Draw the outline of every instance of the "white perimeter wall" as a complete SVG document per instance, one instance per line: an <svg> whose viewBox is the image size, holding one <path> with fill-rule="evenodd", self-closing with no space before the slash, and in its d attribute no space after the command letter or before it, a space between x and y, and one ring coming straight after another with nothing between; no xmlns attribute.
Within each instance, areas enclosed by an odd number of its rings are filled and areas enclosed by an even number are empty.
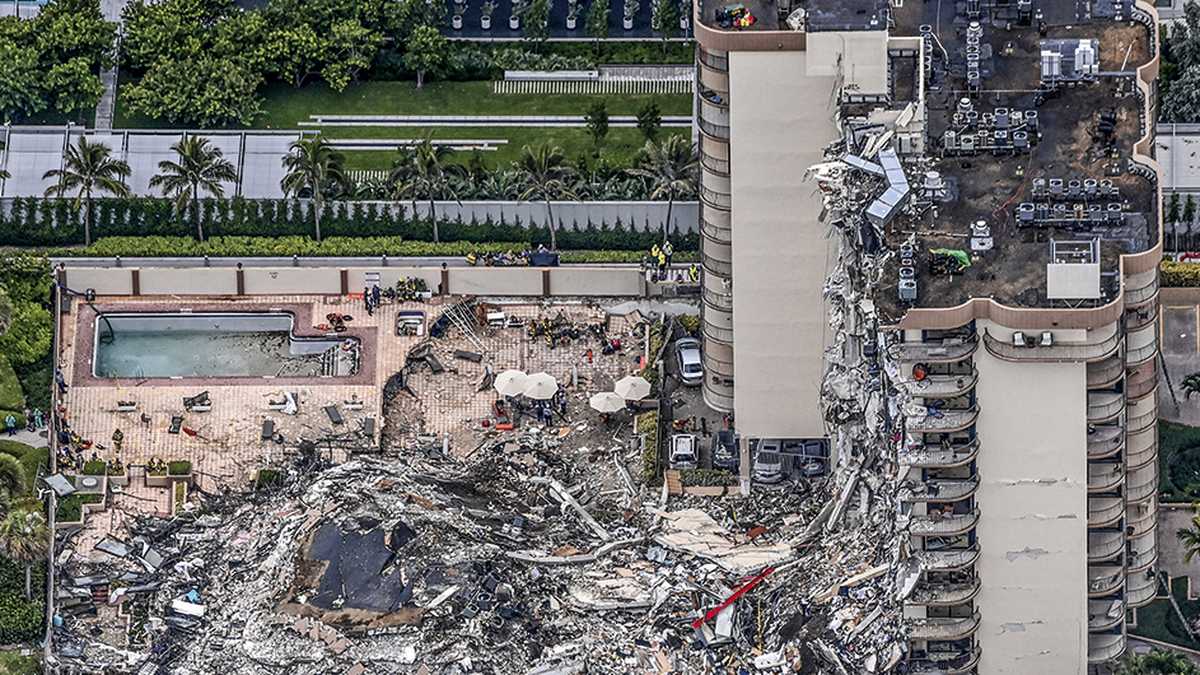
<svg viewBox="0 0 1200 675"><path fill-rule="evenodd" d="M980 415L977 427L981 444L978 462L980 523L977 529L981 555L977 568L983 586L976 600L982 617L978 637L982 650L979 672L983 675L1027 675L1033 673L1071 675L1087 673L1087 567L1086 364L1014 363L998 360L982 348L974 355L979 374L977 390ZM1009 332L1002 328L992 333L1005 335ZM981 333L988 322L980 322Z"/></svg>
<svg viewBox="0 0 1200 675"><path fill-rule="evenodd" d="M821 207L814 184L803 181L806 168L820 161L824 146L837 136L829 103L834 81L833 77L805 77L807 52L733 52L729 53L734 331L735 413L739 432L748 437L824 437L819 398L828 328L822 290L828 266L835 253L818 218Z"/></svg>

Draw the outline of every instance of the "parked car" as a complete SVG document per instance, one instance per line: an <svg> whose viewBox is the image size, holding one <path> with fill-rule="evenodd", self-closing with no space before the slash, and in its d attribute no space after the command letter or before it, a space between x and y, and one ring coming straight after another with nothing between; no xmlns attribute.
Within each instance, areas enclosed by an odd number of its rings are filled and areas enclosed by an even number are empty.
<svg viewBox="0 0 1200 675"><path fill-rule="evenodd" d="M701 358L701 342L694 338L682 338L675 343L680 379L686 386L699 386L703 381L703 368Z"/></svg>
<svg viewBox="0 0 1200 675"><path fill-rule="evenodd" d="M780 483L783 479L783 460L780 454L780 443L776 440L762 440L758 444L754 460L752 474L753 480L760 483L769 484Z"/></svg>
<svg viewBox="0 0 1200 675"><path fill-rule="evenodd" d="M672 469L693 469L698 467L697 436L690 434L676 434L672 436L669 463Z"/></svg>
<svg viewBox="0 0 1200 675"><path fill-rule="evenodd" d="M736 437L733 431L723 430L714 433L712 441L712 465L714 469L722 469L737 472L739 465L739 450Z"/></svg>

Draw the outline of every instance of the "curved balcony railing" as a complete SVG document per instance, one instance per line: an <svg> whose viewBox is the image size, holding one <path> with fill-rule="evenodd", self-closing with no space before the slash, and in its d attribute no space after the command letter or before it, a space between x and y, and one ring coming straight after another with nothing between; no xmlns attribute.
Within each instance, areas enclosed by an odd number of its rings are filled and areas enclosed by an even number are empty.
<svg viewBox="0 0 1200 675"><path fill-rule="evenodd" d="M978 593L980 589L980 579L974 579L966 583L948 584L931 584L918 587L909 598L905 599L906 604L924 606L951 606L960 605L973 599Z"/></svg>
<svg viewBox="0 0 1200 675"><path fill-rule="evenodd" d="M1087 417L1089 423L1098 424L1114 419L1125 409L1126 401L1124 394L1119 392L1088 392Z"/></svg>
<svg viewBox="0 0 1200 675"><path fill-rule="evenodd" d="M909 638L913 640L937 641L962 639L973 635L978 628L980 620L980 612L975 612L971 617L952 618L939 617L933 618L910 618L906 620L909 628Z"/></svg>
<svg viewBox="0 0 1200 675"><path fill-rule="evenodd" d="M1121 590L1125 582L1126 576L1125 566L1118 564L1107 564L1109 565L1088 566L1088 592L1090 597L1097 598L1112 594Z"/></svg>
<svg viewBox="0 0 1200 675"><path fill-rule="evenodd" d="M905 422L908 431L919 433L942 432L950 432L966 430L976 423L979 413L979 408L975 406L965 410L936 410L927 408L923 406L913 405ZM915 410L925 410L925 414L916 414Z"/></svg>
<svg viewBox="0 0 1200 675"><path fill-rule="evenodd" d="M1125 500L1120 497L1088 497L1088 527L1107 527L1112 526L1119 521L1124 514L1125 506Z"/></svg>
<svg viewBox="0 0 1200 675"><path fill-rule="evenodd" d="M1110 560L1120 555L1125 549L1125 537L1123 532L1119 531L1088 532L1088 563L1096 563Z"/></svg>
<svg viewBox="0 0 1200 675"><path fill-rule="evenodd" d="M1093 493L1110 492L1116 489L1124 482L1126 475L1124 465L1119 462L1100 462L1088 464L1088 491Z"/></svg>
<svg viewBox="0 0 1200 675"><path fill-rule="evenodd" d="M712 50L698 47L698 58L701 63L715 70L726 72L728 71L728 57L727 53L720 50Z"/></svg>
<svg viewBox="0 0 1200 675"><path fill-rule="evenodd" d="M1151 464L1138 470L1130 472L1127 478L1126 499L1131 503L1143 501L1153 496L1157 491L1159 479L1156 464Z"/></svg>
<svg viewBox="0 0 1200 675"><path fill-rule="evenodd" d="M976 491L978 487L978 478L956 480L942 479L932 479L903 486L899 492L899 498L905 502L955 502L971 497Z"/></svg>
<svg viewBox="0 0 1200 675"><path fill-rule="evenodd" d="M700 190L700 196L702 201L709 206L727 210L731 209L731 198L730 194L716 191L702 184Z"/></svg>
<svg viewBox="0 0 1200 675"><path fill-rule="evenodd" d="M1126 649L1126 636L1122 633L1109 634L1089 635L1088 640L1088 664L1099 664L1113 661L1121 657Z"/></svg>
<svg viewBox="0 0 1200 675"><path fill-rule="evenodd" d="M891 356L902 363L946 363L960 361L969 357L974 353L978 346L978 340L975 335L968 338L953 338L936 342L907 342L894 345L890 348Z"/></svg>
<svg viewBox="0 0 1200 675"><path fill-rule="evenodd" d="M1028 334L1026 338L1034 338L1035 346L1017 346L1010 341L999 340L985 331L983 340L987 350L993 355L1003 360L1018 362L1024 361L1041 362L1088 362L1102 360L1117 352L1121 345L1122 339L1122 332L1115 329L1111 335L1096 342L1054 342L1049 346L1041 346L1039 333Z"/></svg>
<svg viewBox="0 0 1200 675"><path fill-rule="evenodd" d="M919 551L915 554L919 560L923 571L956 571L968 568L976 562L980 553L978 545L965 549L946 549L935 551Z"/></svg>
<svg viewBox="0 0 1200 675"><path fill-rule="evenodd" d="M959 675L973 672L979 661L982 649L976 646L964 652L940 652L932 654L928 654L926 658L918 659L909 659L906 664L906 675Z"/></svg>
<svg viewBox="0 0 1200 675"><path fill-rule="evenodd" d="M1136 309L1127 311L1125 315L1125 326L1127 331L1133 331L1156 322L1158 318L1158 304L1149 304Z"/></svg>
<svg viewBox="0 0 1200 675"><path fill-rule="evenodd" d="M959 446L944 447L939 445L926 445L913 448L906 447L898 453L898 460L901 465L909 467L924 468L952 467L963 466L974 460L978 454L980 442L977 437L969 443Z"/></svg>
<svg viewBox="0 0 1200 675"><path fill-rule="evenodd" d="M1131 438L1126 442L1126 453L1125 458L1127 469L1133 471L1140 469L1157 460L1158 443L1156 434L1143 433Z"/></svg>
<svg viewBox="0 0 1200 675"><path fill-rule="evenodd" d="M697 119L698 125L702 132L710 136L721 140L728 141L730 137L730 129L728 125L716 124L698 116Z"/></svg>
<svg viewBox="0 0 1200 675"><path fill-rule="evenodd" d="M1130 414L1127 418L1126 422L1127 434L1131 436L1156 427L1158 416L1157 400L1153 402L1149 410L1143 412Z"/></svg>
<svg viewBox="0 0 1200 675"><path fill-rule="evenodd" d="M702 255L702 267L705 273L727 278L732 276L732 267L731 263L725 262L708 255Z"/></svg>
<svg viewBox="0 0 1200 675"><path fill-rule="evenodd" d="M706 320L702 322L702 328L704 336L714 340L728 344L732 344L734 337L734 331L730 328L725 328L712 324Z"/></svg>
<svg viewBox="0 0 1200 675"><path fill-rule="evenodd" d="M913 516L909 526L909 533L915 536L954 536L967 533L977 525L980 511L976 509L969 513L945 516Z"/></svg>
<svg viewBox="0 0 1200 675"><path fill-rule="evenodd" d="M1120 380L1125 374L1125 362L1118 353L1102 361L1087 364L1087 388L1092 389L1109 388Z"/></svg>
<svg viewBox="0 0 1200 675"><path fill-rule="evenodd" d="M973 368L971 373L959 375L930 375L921 380L908 379L897 382L898 386L903 388L912 395L925 398L951 398L965 393L974 388L978 380L978 371Z"/></svg>
<svg viewBox="0 0 1200 675"><path fill-rule="evenodd" d="M1128 400L1133 401L1141 399L1156 392L1158 384L1156 373L1155 376L1136 380L1132 378L1128 379L1126 385L1126 395Z"/></svg>
<svg viewBox="0 0 1200 675"><path fill-rule="evenodd" d="M1125 597L1128 606L1134 608L1145 606L1153 600L1157 592L1157 577L1155 573L1143 571L1129 574L1126 581Z"/></svg>
<svg viewBox="0 0 1200 675"><path fill-rule="evenodd" d="M1127 366L1132 367L1145 363L1154 357L1157 353L1159 348L1157 336L1147 344L1137 347L1127 346L1126 355L1126 362Z"/></svg>
<svg viewBox="0 0 1200 675"><path fill-rule="evenodd" d="M1125 616L1125 604L1123 599L1113 598L1114 599L1088 600L1088 625L1089 631L1102 631L1110 629L1124 622Z"/></svg>
<svg viewBox="0 0 1200 675"><path fill-rule="evenodd" d="M1131 542L1127 571L1131 574L1144 572L1152 568L1158 562L1158 551L1155 536L1152 532L1150 535L1140 538L1135 542ZM1135 548L1135 545L1141 545L1141 548Z"/></svg>
<svg viewBox="0 0 1200 675"><path fill-rule="evenodd" d="M1127 507L1126 516L1126 538L1137 539L1156 529L1158 523L1157 518L1157 504L1152 500L1148 502L1135 503Z"/></svg>
<svg viewBox="0 0 1200 675"><path fill-rule="evenodd" d="M721 176L730 176L730 167L729 160L717 157L703 150L703 143L699 155L701 167L705 170Z"/></svg>
<svg viewBox="0 0 1200 675"><path fill-rule="evenodd" d="M732 294L728 293L720 292L706 285L703 290L703 299L707 306L728 312L732 311L733 305Z"/></svg>
<svg viewBox="0 0 1200 675"><path fill-rule="evenodd" d="M1126 306L1138 305L1154 298L1159 290L1158 270L1154 269L1127 277L1124 281L1124 301Z"/></svg>
<svg viewBox="0 0 1200 675"><path fill-rule="evenodd" d="M1125 444L1125 429L1117 424L1097 427L1087 437L1088 459L1101 459L1114 456L1119 453Z"/></svg>
<svg viewBox="0 0 1200 675"><path fill-rule="evenodd" d="M720 91L702 85L697 87L697 92L702 101L702 105L706 104L728 110L729 104L729 99L728 92ZM703 116L703 107L701 113Z"/></svg>
<svg viewBox="0 0 1200 675"><path fill-rule="evenodd" d="M732 412L734 408L734 403L733 390L732 386L720 385L712 384L709 380L712 378L706 378L705 384L702 390L702 397L706 405L718 411L725 412Z"/></svg>
<svg viewBox="0 0 1200 675"><path fill-rule="evenodd" d="M715 209L701 203L699 208L701 231L706 238L721 244L729 245L732 239L731 214L728 210Z"/></svg>

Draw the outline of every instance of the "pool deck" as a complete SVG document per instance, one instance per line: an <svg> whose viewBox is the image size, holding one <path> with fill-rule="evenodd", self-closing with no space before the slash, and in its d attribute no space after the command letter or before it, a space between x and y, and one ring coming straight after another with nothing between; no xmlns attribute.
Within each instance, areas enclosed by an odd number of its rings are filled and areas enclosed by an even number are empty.
<svg viewBox="0 0 1200 675"><path fill-rule="evenodd" d="M193 380L106 380L91 376L93 313L79 302L64 320L60 359L69 388L65 398L68 422L75 433L103 447L94 450L101 460L118 456L129 469L128 485L109 495L106 511L90 514L82 532L72 541L76 551L91 556L101 555L92 546L110 532L120 535L125 517L135 512L169 514L171 490L145 485L145 466L153 457L165 461L188 460L193 464L193 488L212 493L245 487L260 468L285 466L297 453L297 439L326 439L317 446L336 462L344 461L352 450L378 450L384 423L389 424L390 452L401 452L421 434L449 435L454 452L471 452L496 395L490 388L478 389L486 365L498 372L508 368L548 372L565 384L573 371L580 378L580 386L570 390L572 405L585 405L588 394L611 388L613 382L633 370L637 346L618 355L585 357L588 343L550 349L543 340L526 338L524 329L479 329L486 356L481 364L452 357L455 349L477 350L456 330L444 340L435 340L435 351L447 370L437 375L422 367L408 379L418 398L400 395L385 419L383 392L386 381L403 367L408 351L426 337L396 336L393 329L399 311L425 311L427 326L445 307L437 296L430 302L385 304L369 317L360 300L337 296L274 296L270 298L193 298L104 296L95 304L103 311L175 312L186 307L198 311L249 311L281 307L296 312L295 332L302 334L324 334L312 325L332 311L353 316L351 335L363 341L363 361L357 376L318 378L197 378ZM502 306L509 315L534 317L562 311L578 323L603 321L604 311L577 303L545 306L521 302ZM285 391L297 392L301 406L295 416L267 409L268 399L279 399ZM183 398L208 390L213 408L203 413L184 412ZM260 439L263 420L270 418L285 441L282 445ZM322 407L337 404L345 423L334 428ZM358 433L360 422L369 416L375 418L375 433L369 440ZM184 415L183 427L196 433L168 433L172 415ZM117 412L117 401L137 401L135 412ZM121 452L115 452L111 438L118 427L124 436ZM362 411L349 411L342 403L355 398L363 403ZM627 329L623 319L614 318L615 330Z"/></svg>

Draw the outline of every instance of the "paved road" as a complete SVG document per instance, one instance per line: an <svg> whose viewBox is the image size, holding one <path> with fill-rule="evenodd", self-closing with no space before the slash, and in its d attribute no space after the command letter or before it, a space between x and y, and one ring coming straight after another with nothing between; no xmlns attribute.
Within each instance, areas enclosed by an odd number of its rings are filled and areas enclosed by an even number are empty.
<svg viewBox="0 0 1200 675"><path fill-rule="evenodd" d="M386 266L409 267L440 267L444 264L449 267L470 267L463 256L396 257L392 256L366 257L337 257L325 256L303 257L248 257L211 257L206 264L211 267L236 267L239 263L256 267L373 267ZM202 257L145 257L116 259L111 257L95 258L69 257L65 258L51 258L52 264L64 263L69 267L138 267L193 268L204 262ZM563 266L596 266L624 268L638 268L638 263L568 263ZM687 263L673 266L677 269L687 269Z"/></svg>

